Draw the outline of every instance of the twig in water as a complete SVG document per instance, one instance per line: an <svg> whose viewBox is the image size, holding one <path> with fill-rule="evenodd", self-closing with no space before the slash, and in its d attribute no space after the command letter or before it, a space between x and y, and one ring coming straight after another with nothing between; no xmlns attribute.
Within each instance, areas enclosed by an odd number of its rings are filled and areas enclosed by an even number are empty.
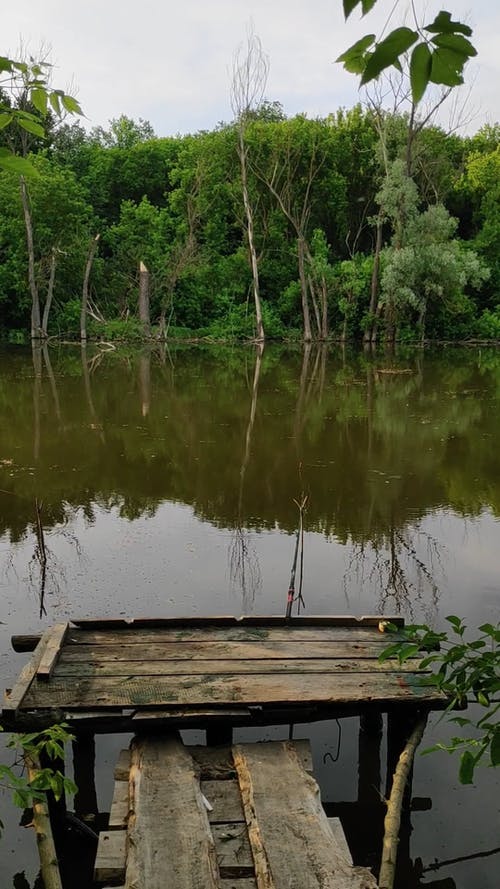
<svg viewBox="0 0 500 889"><path fill-rule="evenodd" d="M286 620L291 619L293 604L296 599L298 600L298 609L300 613L300 605L304 606L304 602L302 594L303 574L304 536L303 516L308 500L308 495L302 495L301 501L294 500L299 510L299 524L297 529L294 556L292 564L290 581L287 598ZM299 544L301 547L301 560L300 565L299 588L297 595L295 589L295 584L297 565L299 550Z"/></svg>

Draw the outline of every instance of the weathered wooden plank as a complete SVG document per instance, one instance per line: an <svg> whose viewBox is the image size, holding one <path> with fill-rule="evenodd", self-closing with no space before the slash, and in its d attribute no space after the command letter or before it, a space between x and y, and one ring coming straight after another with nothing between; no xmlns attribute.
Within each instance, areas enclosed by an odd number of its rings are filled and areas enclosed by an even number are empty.
<svg viewBox="0 0 500 889"><path fill-rule="evenodd" d="M110 618L72 620L73 625L86 629L104 628L113 629L117 628L168 627L247 626L330 626L377 626L382 621L389 621L397 626L404 626L404 619L399 615L367 615L363 616L343 615L306 615L294 617L289 619L282 615L253 615L227 616L196 616L161 618L138 618L129 620Z"/></svg>
<svg viewBox="0 0 500 889"><path fill-rule="evenodd" d="M100 832L94 870L94 880L98 883L115 883L124 880L126 867L126 850L127 832L123 829L122 831Z"/></svg>
<svg viewBox="0 0 500 889"><path fill-rule="evenodd" d="M348 659L336 660L328 658L288 659L277 659L227 660L189 660L181 659L137 661L132 664L124 661L114 662L67 663L59 665L54 673L54 680L79 677L83 678L90 677L162 676L208 674L257 674L308 673L312 674L363 673L370 672L393 673L395 669L402 673L416 673L420 659L413 659L400 665L396 658L379 663L377 658L368 658L356 660Z"/></svg>
<svg viewBox="0 0 500 889"><path fill-rule="evenodd" d="M127 748L120 751L114 770L114 777L115 781L129 781L130 763L130 750Z"/></svg>
<svg viewBox="0 0 500 889"><path fill-rule="evenodd" d="M132 722L136 724L139 720L141 724L149 722L149 720L157 722L163 718L173 719L187 723L195 721L199 723L203 723L209 721L226 721L230 723L232 719L237 718L241 719L246 717L251 718L251 711L244 707L234 708L221 707L215 708L204 707L199 709L174 709L163 710L159 709L145 710L141 709L132 715Z"/></svg>
<svg viewBox="0 0 500 889"><path fill-rule="evenodd" d="M51 636L51 632L49 627L44 633L29 662L23 667L15 685L11 691L4 694L3 711L11 715L16 713L32 682Z"/></svg>
<svg viewBox="0 0 500 889"><path fill-rule="evenodd" d="M196 772L200 780L228 780L236 777L232 755L231 746L222 746L214 748L207 746L196 745L187 748L194 762Z"/></svg>
<svg viewBox="0 0 500 889"><path fill-rule="evenodd" d="M257 884L268 889L330 889L376 889L376 881L366 868L353 868L332 842L332 833L321 803L317 783L304 772L291 745L284 742L237 745L233 746L233 756L238 775L256 868ZM276 818L277 806L287 816Z"/></svg>
<svg viewBox="0 0 500 889"><path fill-rule="evenodd" d="M340 819L336 817L328 817L328 821L334 842L340 855L343 855L347 862L351 865L353 864L352 856L345 835Z"/></svg>
<svg viewBox="0 0 500 889"><path fill-rule="evenodd" d="M126 828L128 819L129 809L129 782L127 775L127 780L115 781L112 801L109 818L108 830L122 830Z"/></svg>
<svg viewBox="0 0 500 889"><path fill-rule="evenodd" d="M204 628L150 628L103 630L72 629L68 632L67 644L86 646L91 645L135 645L175 643L217 643L234 642L251 643L274 642L376 642L386 645L402 637L400 633L391 633L381 632L375 627L307 627L296 627L292 625L283 627L214 627L208 626Z"/></svg>
<svg viewBox="0 0 500 889"><path fill-rule="evenodd" d="M239 786L235 778L225 780L201 780L201 791L213 809L207 813L210 824L237 822L244 822L244 817Z"/></svg>
<svg viewBox="0 0 500 889"><path fill-rule="evenodd" d="M126 881L127 889L142 887L149 889L165 889L168 885L180 889L220 889L215 847L192 758L176 737L150 737L134 740L132 744L132 762L130 776L130 814L128 836L129 842Z"/></svg>
<svg viewBox="0 0 500 889"><path fill-rule="evenodd" d="M53 672L68 630L69 625L67 622L54 625L50 630L50 635L36 672L37 680L45 681L49 680Z"/></svg>
<svg viewBox="0 0 500 889"><path fill-rule="evenodd" d="M248 705L306 703L325 704L348 703L374 703L385 705L407 702L424 705L446 706L445 695L432 687L422 685L417 674L398 671L393 672L315 674L313 682L309 674L227 674L223 676L205 674L156 677L101 677L85 679L61 679L29 688L22 702L22 708L53 707L76 709L125 706L134 707L201 706L207 704L225 706L240 703Z"/></svg>
<svg viewBox="0 0 500 889"><path fill-rule="evenodd" d="M211 828L215 844L218 868L221 877L236 877L251 876L254 872L253 859L248 836L246 824L244 818L240 823L212 824Z"/></svg>

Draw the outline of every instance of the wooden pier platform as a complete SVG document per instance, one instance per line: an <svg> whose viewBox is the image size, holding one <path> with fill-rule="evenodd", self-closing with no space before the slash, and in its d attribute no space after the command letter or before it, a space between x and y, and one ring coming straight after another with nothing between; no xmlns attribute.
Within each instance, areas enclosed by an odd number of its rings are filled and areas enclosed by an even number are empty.
<svg viewBox="0 0 500 889"><path fill-rule="evenodd" d="M231 747L185 747L174 734L135 737L129 750L122 751L115 772L115 789L108 830L100 835L94 877L99 885L118 885L126 889L315 889L376 889L376 881L368 869L354 866L339 819L328 819L321 804L318 785L311 776L312 766L308 741L238 744Z"/></svg>
<svg viewBox="0 0 500 889"><path fill-rule="evenodd" d="M401 665L395 659L379 663L379 653L398 636L384 634L380 616L364 617L298 617L287 621L282 617L208 618L120 621L77 621L52 627L43 634L14 688L6 693L1 717L5 727L34 729L65 720L76 731L109 732L146 730L150 727L198 727L276 724L359 714L368 710L439 709L447 705L446 697L435 688L422 684L418 656ZM401 627L401 618L389 618Z"/></svg>

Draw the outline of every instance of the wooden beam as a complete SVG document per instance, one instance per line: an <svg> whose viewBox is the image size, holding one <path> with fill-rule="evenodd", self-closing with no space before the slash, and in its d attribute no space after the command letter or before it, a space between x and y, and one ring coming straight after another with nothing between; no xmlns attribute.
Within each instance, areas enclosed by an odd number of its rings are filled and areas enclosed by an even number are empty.
<svg viewBox="0 0 500 889"><path fill-rule="evenodd" d="M219 889L219 876L214 842L192 758L179 740L174 736L152 737L134 740L132 744L132 761L130 775L130 812L128 838L127 885L159 889L171 886L177 889Z"/></svg>
<svg viewBox="0 0 500 889"><path fill-rule="evenodd" d="M227 616L195 617L151 618L139 618L131 620L119 619L86 619L72 620L72 624L80 628L93 629L136 628L147 627L203 627L218 626L222 627L233 626L287 626L291 627L326 626L378 627L381 621L390 622L397 626L404 626L404 619L399 615L371 615L363 616L315 615L294 617L290 621L283 615L244 615L239 617Z"/></svg>
<svg viewBox="0 0 500 889"><path fill-rule="evenodd" d="M34 678L51 636L51 630L47 629L42 636L37 646L29 663L24 666L13 689L5 693L3 705L3 711L9 717L16 716L20 705Z"/></svg>
<svg viewBox="0 0 500 889"><path fill-rule="evenodd" d="M234 745L233 756L239 780L256 869L258 889L376 889L376 880L367 868L353 868L334 840L329 822L321 804L318 785L305 773L291 744L269 743ZM284 815L277 818L277 806Z"/></svg>
<svg viewBox="0 0 500 889"><path fill-rule="evenodd" d="M50 635L41 659L38 666L36 674L37 680L48 682L53 672L69 627L69 623L61 623L53 626L50 630Z"/></svg>

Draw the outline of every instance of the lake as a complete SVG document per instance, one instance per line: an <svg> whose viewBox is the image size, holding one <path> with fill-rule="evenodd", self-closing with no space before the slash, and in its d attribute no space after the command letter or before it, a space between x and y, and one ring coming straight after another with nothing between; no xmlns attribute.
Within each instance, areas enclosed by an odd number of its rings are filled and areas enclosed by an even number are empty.
<svg viewBox="0 0 500 889"><path fill-rule="evenodd" d="M40 351L6 346L0 352L0 686L9 687L28 656L11 652L11 634L37 632L54 622L78 617L284 614L299 518L298 503L306 496L302 592L306 614L401 614L410 621L442 627L448 614L462 615L471 629L500 615L500 351L493 348L405 349L373 355L336 348L189 346L141 350L53 345ZM479 769L473 788L458 785L458 760L443 752L416 758L413 793L420 801L412 814L407 861L398 888L495 889L499 884L500 770ZM298 727L296 737L310 737L324 801L352 803L357 799L357 720ZM19 815L1 794L1 819L6 823L0 858L0 886L32 887L37 871L34 835L18 826ZM98 738L98 778L101 808L109 807L111 762L127 738ZM433 716L423 746L450 736L450 728ZM43 524L48 566L41 572L36 527L37 508ZM265 730L260 737L286 737L287 727ZM359 839L360 855L373 856L373 849Z"/></svg>

